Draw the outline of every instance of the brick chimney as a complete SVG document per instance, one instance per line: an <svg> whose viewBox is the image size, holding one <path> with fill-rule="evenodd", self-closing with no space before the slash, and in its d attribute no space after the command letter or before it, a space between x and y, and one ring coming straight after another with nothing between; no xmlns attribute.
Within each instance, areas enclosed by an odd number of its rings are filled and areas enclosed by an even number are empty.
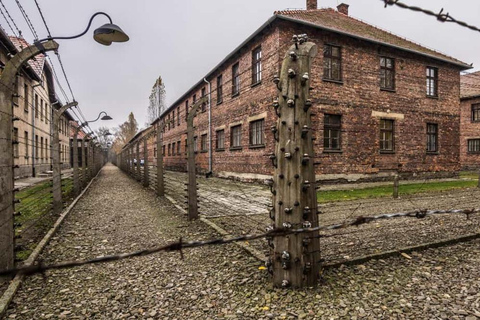
<svg viewBox="0 0 480 320"><path fill-rule="evenodd" d="M342 13L348 16L348 11L349 5L344 3L341 3L341 4L337 6L337 8L338 12Z"/></svg>
<svg viewBox="0 0 480 320"><path fill-rule="evenodd" d="M317 0L306 0L306 9L309 10L313 10L318 8L317 4Z"/></svg>

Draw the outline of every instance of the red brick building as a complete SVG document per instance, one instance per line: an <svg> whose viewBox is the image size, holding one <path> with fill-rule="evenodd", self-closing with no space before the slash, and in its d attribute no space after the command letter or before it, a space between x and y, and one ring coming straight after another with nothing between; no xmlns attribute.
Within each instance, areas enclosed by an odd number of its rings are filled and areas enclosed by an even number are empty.
<svg viewBox="0 0 480 320"><path fill-rule="evenodd" d="M449 175L460 169L460 153L458 144L460 125L460 72L471 67L456 59L427 48L348 16L348 5L342 4L336 9L317 9L316 1L307 0L308 10L278 11L256 31L168 108L161 118L166 124L164 136L165 164L168 169L186 170L186 113L195 101L204 96L210 97L195 120L196 133L195 144L199 169L204 172L212 171L216 176L231 176L248 179L261 179L272 174L273 168L269 156L274 150L274 139L271 130L277 120L272 103L278 91L272 82L273 76L277 73L294 34L307 34L310 40L318 45L319 53L312 63L311 90L314 112L314 129L316 140L316 173L320 179L355 179L387 177L397 172L405 176L432 173Z"/></svg>
<svg viewBox="0 0 480 320"><path fill-rule="evenodd" d="M460 149L461 164L464 169L475 169L480 168L480 71L461 76L461 126Z"/></svg>

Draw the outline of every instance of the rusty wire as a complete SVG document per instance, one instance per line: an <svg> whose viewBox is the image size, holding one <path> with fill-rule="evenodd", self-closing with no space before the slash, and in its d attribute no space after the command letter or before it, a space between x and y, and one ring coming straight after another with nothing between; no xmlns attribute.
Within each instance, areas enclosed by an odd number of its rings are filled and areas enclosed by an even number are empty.
<svg viewBox="0 0 480 320"><path fill-rule="evenodd" d="M358 226L372 222L372 221L405 217L421 219L431 215L446 214L465 214L469 218L471 214L480 213L480 208L475 209L436 210L419 210L372 216L360 216L346 223L315 227L294 229L278 228L261 234L237 236L226 238L220 238L203 241L195 241L183 242L181 238L178 242L133 252L99 257L87 260L83 260L67 261L49 265L45 265L41 263L34 265L15 268L0 272L0 277L14 275L18 273L25 275L42 274L49 270L70 268L79 266L116 261L139 256L149 255L160 252L164 252L179 251L182 259L183 257L182 250L186 248L194 248L215 245L229 244L235 242L257 240L257 239L270 238L295 234L310 233L321 231L341 229L353 226Z"/></svg>
<svg viewBox="0 0 480 320"><path fill-rule="evenodd" d="M438 21L443 22L452 22L464 27L468 28L472 30L480 32L480 30L477 26L470 25L463 21L458 20L454 18L448 13L443 13L443 7L438 14L430 10L424 9L420 7L416 6L411 6L401 2L398 0L381 0L385 5L386 8L389 5L395 5L401 7L401 8L423 13L430 16L436 17Z"/></svg>

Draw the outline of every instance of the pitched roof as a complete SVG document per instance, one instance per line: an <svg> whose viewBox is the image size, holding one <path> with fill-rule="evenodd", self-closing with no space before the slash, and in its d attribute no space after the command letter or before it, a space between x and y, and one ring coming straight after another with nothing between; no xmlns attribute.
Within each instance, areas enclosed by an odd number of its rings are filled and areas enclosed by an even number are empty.
<svg viewBox="0 0 480 320"><path fill-rule="evenodd" d="M38 54L33 58L28 61L28 63L32 69L39 78L40 79L42 79L43 70L45 62L45 55L43 54ZM30 45L25 39L12 36L9 37L9 38L15 46L18 51L22 50Z"/></svg>
<svg viewBox="0 0 480 320"><path fill-rule="evenodd" d="M466 99L480 96L480 71L479 71L467 74L461 76L460 81L460 98L462 99Z"/></svg>
<svg viewBox="0 0 480 320"><path fill-rule="evenodd" d="M364 40L381 44L403 50L415 53L456 65L464 69L469 69L471 66L459 60L431 49L425 47L360 20L339 12L331 8L326 9L304 10L294 10L276 11L274 14L282 19L304 24L357 38Z"/></svg>

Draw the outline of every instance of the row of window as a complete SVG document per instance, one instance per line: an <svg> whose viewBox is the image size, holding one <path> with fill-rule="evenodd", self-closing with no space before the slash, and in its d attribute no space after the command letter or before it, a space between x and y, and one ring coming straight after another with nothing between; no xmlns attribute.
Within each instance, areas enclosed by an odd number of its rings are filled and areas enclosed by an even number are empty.
<svg viewBox="0 0 480 320"><path fill-rule="evenodd" d="M50 147L48 143L48 138L40 137L36 134L34 138L35 144L35 149L36 159L45 160L49 160L49 149ZM29 136L29 132L24 130L23 140L24 152L24 156L27 160L30 156L30 151L31 146ZM13 133L13 140L19 142L19 143L13 145L13 149L14 157L18 158L20 154L20 142L19 132L18 128L14 128Z"/></svg>
<svg viewBox="0 0 480 320"><path fill-rule="evenodd" d="M325 114L324 121L324 151L341 151L342 146L341 143L341 115ZM386 153L395 151L394 126L394 120L388 119L381 119L379 125L379 150ZM438 152L438 125L434 123L426 123L426 151L430 153Z"/></svg>
<svg viewBox="0 0 480 320"><path fill-rule="evenodd" d="M324 65L323 80L342 82L342 63L341 46L327 45L324 46L323 58L324 60ZM395 58L381 56L379 60L379 77L380 79L379 84L381 89L386 90L395 90ZM438 69L434 67L426 66L426 95L429 97L438 97Z"/></svg>
<svg viewBox="0 0 480 320"><path fill-rule="evenodd" d="M252 51L252 73L251 77L252 81L252 85L260 84L262 79L262 52L261 45ZM232 91L231 93L232 97L238 96L241 90L240 83L240 73L239 62L237 62L231 66L231 81ZM172 110L166 119L166 125L165 130L169 130L180 124L180 107ZM223 74L220 74L216 80L216 92L217 104L221 104L223 102L224 90L223 91L224 81ZM188 98L185 102L185 118L186 120L189 110L189 102ZM204 86L201 90L201 96L202 98L206 96L206 89ZM196 93L192 95L192 106L197 101ZM203 103L200 110L205 113L207 104Z"/></svg>
<svg viewBox="0 0 480 320"><path fill-rule="evenodd" d="M249 147L264 147L264 119L254 121L250 121L249 132ZM230 127L230 150L238 150L242 148L242 125L241 124ZM224 151L226 147L225 142L225 129L220 129L215 131L215 151ZM166 155L181 155L181 142L177 141L163 146L163 155L167 151ZM199 151L204 152L208 151L208 138L207 134L200 135L200 151L198 148L198 137L194 136L194 151L197 152ZM188 142L185 138L185 143L184 152L187 153L187 144Z"/></svg>
<svg viewBox="0 0 480 320"><path fill-rule="evenodd" d="M480 122L480 104L472 104L471 107L471 121L474 122Z"/></svg>

